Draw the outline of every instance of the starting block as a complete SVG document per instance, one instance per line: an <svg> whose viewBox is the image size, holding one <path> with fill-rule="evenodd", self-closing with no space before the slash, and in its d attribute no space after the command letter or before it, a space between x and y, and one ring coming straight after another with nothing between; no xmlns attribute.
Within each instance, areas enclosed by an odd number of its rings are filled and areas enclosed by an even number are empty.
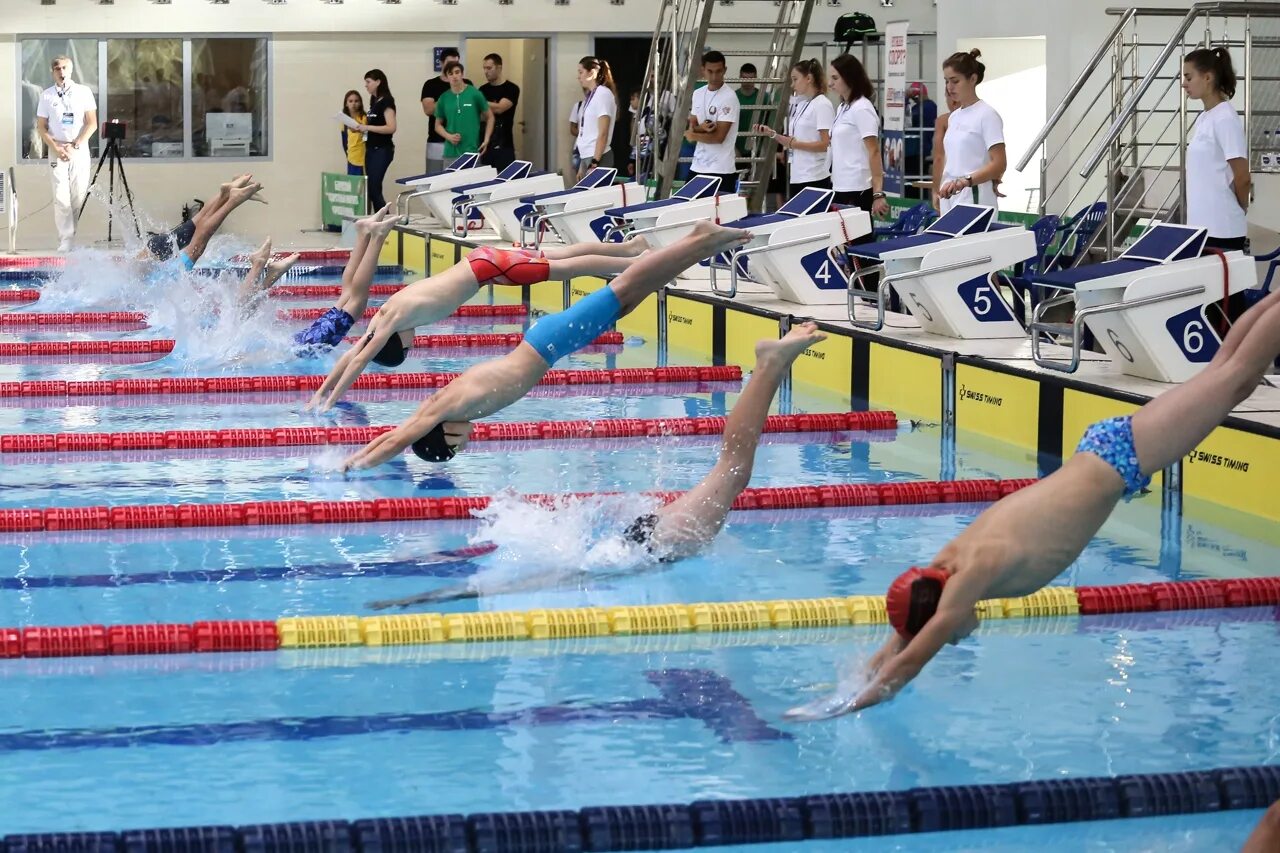
<svg viewBox="0 0 1280 853"><path fill-rule="evenodd" d="M407 220L413 199L423 199L433 217L443 226L451 224L453 190L461 186L495 179L498 173L493 167L480 164L480 155L472 153L460 156L450 163L443 172L396 179L396 183L407 188L397 197L397 212L401 219Z"/></svg>
<svg viewBox="0 0 1280 853"><path fill-rule="evenodd" d="M1039 366L1062 372L1073 372L1078 368L1086 328L1123 373L1163 382L1176 383L1186 381L1205 367L1221 347L1222 337L1205 310L1229 296L1258 285L1254 259L1238 251L1202 255L1208 230L1181 225L1157 224L1114 260L1034 276L1032 283L1059 291L1059 295L1043 301L1036 307L1031 328L1033 358ZM1042 338L1068 337L1072 355L1067 363L1049 358L1041 353ZM1074 304L1074 320L1069 324L1044 323L1044 313L1055 306Z"/></svg>
<svg viewBox="0 0 1280 853"><path fill-rule="evenodd" d="M999 290L999 270L1035 257L1037 250L1034 234L1024 228L996 222L994 207L959 203L919 234L851 247L848 256L865 264L850 277L847 292L849 321L857 327L878 330L884 327L886 307L892 289L926 332L961 339L1022 338L1027 331ZM875 320L859 320L854 313L860 299L874 300L877 311ZM861 279L878 271L883 276L876 290L860 287Z"/></svg>
<svg viewBox="0 0 1280 853"><path fill-rule="evenodd" d="M610 240L608 229L611 221L603 212L619 203L626 204L643 200L646 189L638 183L615 184L617 169L598 167L591 170L572 188L524 196L521 200L525 205L520 223L520 241L522 246L538 248L549 229L565 244Z"/></svg>
<svg viewBox="0 0 1280 853"><path fill-rule="evenodd" d="M563 190L563 179L557 174L533 171L532 162L516 160L507 166L492 180L457 187L452 201L451 220L454 233L458 236L465 236L468 231L468 223L479 218L491 226L503 241L515 242L519 238L521 209L527 206L521 199L531 193L548 192Z"/></svg>
<svg viewBox="0 0 1280 853"><path fill-rule="evenodd" d="M719 295L735 298L739 277L768 285L779 299L806 305L838 304L846 299L847 282L833 253L872 230L869 214L857 208L849 207L834 211L829 209L834 196L833 190L806 188L795 195L774 213L747 217L724 223L727 227L751 230L753 237L750 243L708 260L712 290ZM730 283L728 289L718 287L717 271L729 271Z"/></svg>
<svg viewBox="0 0 1280 853"><path fill-rule="evenodd" d="M747 199L737 194L719 195L720 178L700 176L690 180L668 199L606 209L605 214L612 220L611 233L618 233L622 236L644 236L655 247L670 245L686 235L698 221L709 220L720 222L739 219L747 215Z"/></svg>

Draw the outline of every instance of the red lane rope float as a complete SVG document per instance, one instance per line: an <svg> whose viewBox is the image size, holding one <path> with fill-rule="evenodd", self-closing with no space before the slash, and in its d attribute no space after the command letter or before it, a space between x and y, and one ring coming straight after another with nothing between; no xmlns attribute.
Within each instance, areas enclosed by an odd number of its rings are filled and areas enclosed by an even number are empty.
<svg viewBox="0 0 1280 853"><path fill-rule="evenodd" d="M360 427L298 427L160 431L154 432L21 434L0 436L0 453L11 453L266 447L364 444L395 427L387 425ZM545 422L481 422L474 425L470 441L488 441L619 438L678 435L720 435L725 431L725 417L697 417L693 418L647 418ZM793 433L897 429L898 419L892 411L775 415L766 418L764 433ZM968 487L968 482L944 485Z"/></svg>
<svg viewBox="0 0 1280 853"><path fill-rule="evenodd" d="M324 382L324 376L271 375L266 376L123 379L86 381L32 380L17 382L0 382L0 398L204 394L315 391ZM737 381L743 377L739 366L694 367L624 368L609 370L551 370L539 381L539 386L576 385L644 384L688 382ZM458 373L366 373L351 386L355 390L423 388L441 388L458 377Z"/></svg>
<svg viewBox="0 0 1280 853"><path fill-rule="evenodd" d="M140 312L118 311L109 312L42 313L32 312L13 312L0 314L0 327L59 325L73 326L96 325L110 325L122 323L136 323L145 322L146 315Z"/></svg>
<svg viewBox="0 0 1280 853"><path fill-rule="evenodd" d="M293 525L411 520L470 519L472 511L487 508L491 499L486 496L468 497L380 499L360 501L306 501L296 500L209 504L55 507L0 510L0 531L30 532L72 530L148 529L178 527L249 526L276 524ZM733 503L734 510L768 510L993 501L1033 483L1036 479L984 480L944 482L925 481L876 484L748 488ZM679 497L681 492L645 493L667 503ZM524 500L537 503L557 500L557 495L525 495Z"/></svg>
<svg viewBox="0 0 1280 853"><path fill-rule="evenodd" d="M21 257L6 257L0 258L0 270L64 267L66 263L66 258L62 256L25 256Z"/></svg>
<svg viewBox="0 0 1280 853"><path fill-rule="evenodd" d="M269 289L268 296L275 298L327 298L341 296L342 287L335 285L282 285ZM41 290L33 288L0 290L0 303L25 303L37 301L40 297ZM372 285L369 289L369 296L391 296L406 287L400 284L386 284L384 285Z"/></svg>
<svg viewBox="0 0 1280 853"><path fill-rule="evenodd" d="M341 296L342 286L333 285L278 285L267 291L269 297L282 298L325 298ZM390 296L402 290L407 285L399 284L370 285L369 296Z"/></svg>
<svg viewBox="0 0 1280 853"><path fill-rule="evenodd" d="M176 342L170 339L148 340L113 340L45 341L0 343L0 357L19 357L145 353L166 354L174 349ZM515 346L523 340L523 333L487 333L483 334L449 334L418 336L413 339L416 348L465 348ZM623 344L625 340L621 333L614 331L604 333L592 342L591 346ZM346 338L347 343L355 343L359 338Z"/></svg>
<svg viewBox="0 0 1280 853"><path fill-rule="evenodd" d="M179 624L84 625L51 627L0 628L0 659L207 652L275 651L281 646L278 622L263 620L221 620ZM1240 578L1076 588L1081 615L1095 615L1099 612L1087 607L1101 596L1117 603L1135 595L1134 607L1110 609L1106 613L1251 607L1280 604L1280 577ZM1151 608L1144 605L1162 596L1167 606Z"/></svg>
<svg viewBox="0 0 1280 853"><path fill-rule="evenodd" d="M521 304L510 304L506 305L463 305L451 316L458 317L468 316L474 317L522 316L528 314L528 306ZM287 321L311 321L320 318L329 308L296 308L294 309L282 309L277 314L279 319ZM360 319L369 320L377 313L378 308L367 308Z"/></svg>

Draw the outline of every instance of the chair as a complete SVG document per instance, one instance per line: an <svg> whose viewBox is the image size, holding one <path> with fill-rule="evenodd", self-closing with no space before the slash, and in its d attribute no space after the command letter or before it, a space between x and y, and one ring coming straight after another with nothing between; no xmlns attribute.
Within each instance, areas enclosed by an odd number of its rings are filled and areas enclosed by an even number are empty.
<svg viewBox="0 0 1280 853"><path fill-rule="evenodd" d="M903 210L892 224L875 226L873 233L877 240L894 238L915 235L937 214L927 202L923 202Z"/></svg>
<svg viewBox="0 0 1280 853"><path fill-rule="evenodd" d="M1107 211L1106 202L1096 202L1060 223L1058 230L1063 236L1059 249L1053 260L1052 267L1059 269L1074 266L1077 262L1082 251L1086 248L1105 219ZM1049 268L1039 272L1050 272Z"/></svg>

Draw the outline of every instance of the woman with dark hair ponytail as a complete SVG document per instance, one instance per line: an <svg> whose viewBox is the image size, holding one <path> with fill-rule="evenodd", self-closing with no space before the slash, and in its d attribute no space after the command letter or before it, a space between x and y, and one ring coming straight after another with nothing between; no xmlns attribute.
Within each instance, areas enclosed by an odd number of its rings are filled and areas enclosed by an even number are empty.
<svg viewBox="0 0 1280 853"><path fill-rule="evenodd" d="M367 193L370 211L379 210L387 204L383 194L383 181L393 159L395 151L393 136L396 131L396 103L391 94L386 76L380 69L372 69L366 73L364 80L370 99L366 122L360 125L360 130L365 133L365 171L367 178Z"/></svg>
<svg viewBox="0 0 1280 853"><path fill-rule="evenodd" d="M947 98L956 100L958 107L949 114L946 132L942 139L944 158L941 182L938 192L940 212L944 214L958 203L976 203L992 207L997 207L996 187L1002 178L1007 165L1002 119L995 109L979 98L976 89L985 76L985 65L979 61L980 50L974 49L967 52L957 52L943 62Z"/></svg>
<svg viewBox="0 0 1280 853"><path fill-rule="evenodd" d="M611 149L611 139L617 114L617 91L608 61L589 55L582 59L577 67L578 82L583 88L585 95L579 121L579 131L575 145L580 158L578 179L582 178L592 169L598 166L613 166L613 153Z"/></svg>
<svg viewBox="0 0 1280 853"><path fill-rule="evenodd" d="M1195 122L1186 153L1186 224L1209 229L1207 246L1224 250L1243 250L1247 233L1247 215L1251 185L1247 146L1242 123L1230 100L1236 91L1236 77L1230 55L1226 47L1195 49L1184 58L1183 87L1188 98L1202 101L1204 109Z"/></svg>

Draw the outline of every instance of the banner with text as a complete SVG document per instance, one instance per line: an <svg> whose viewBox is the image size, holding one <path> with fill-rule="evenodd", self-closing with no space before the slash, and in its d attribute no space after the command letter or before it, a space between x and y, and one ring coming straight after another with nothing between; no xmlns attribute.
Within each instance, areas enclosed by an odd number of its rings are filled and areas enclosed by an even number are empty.
<svg viewBox="0 0 1280 853"><path fill-rule="evenodd" d="M364 176L353 176L341 173L322 172L322 224L326 229L341 230L343 218L363 216L366 208L365 194L366 189Z"/></svg>
<svg viewBox="0 0 1280 853"><path fill-rule="evenodd" d="M886 194L901 196L904 190L904 139L908 42L908 21L896 21L886 24L885 39L887 44L884 87L882 153L884 168L884 190Z"/></svg>

